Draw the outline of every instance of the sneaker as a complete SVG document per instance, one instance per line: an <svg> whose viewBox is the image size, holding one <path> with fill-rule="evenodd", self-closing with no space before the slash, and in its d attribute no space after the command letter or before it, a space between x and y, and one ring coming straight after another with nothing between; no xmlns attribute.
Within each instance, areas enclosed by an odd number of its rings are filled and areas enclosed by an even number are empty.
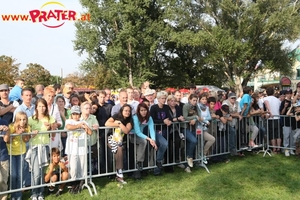
<svg viewBox="0 0 300 200"><path fill-rule="evenodd" d="M116 172L116 175L121 178L123 178L123 174L122 169L118 169Z"/></svg>
<svg viewBox="0 0 300 200"><path fill-rule="evenodd" d="M190 167L186 167L185 170L186 171L184 172L191 173L191 171Z"/></svg>
<svg viewBox="0 0 300 200"><path fill-rule="evenodd" d="M157 161L156 162L156 166L160 169L162 169L163 168L162 163L163 162Z"/></svg>
<svg viewBox="0 0 300 200"><path fill-rule="evenodd" d="M40 196L39 195L38 200L44 200L44 197Z"/></svg>
<svg viewBox="0 0 300 200"><path fill-rule="evenodd" d="M34 200L38 200L38 198L37 197L33 197L30 199Z"/></svg>
<svg viewBox="0 0 300 200"><path fill-rule="evenodd" d="M126 180L125 182L123 178L117 176L116 179L116 181L122 184L127 184Z"/></svg>
<svg viewBox="0 0 300 200"><path fill-rule="evenodd" d="M184 169L185 169L185 165L183 164L179 164L178 167Z"/></svg>
<svg viewBox="0 0 300 200"><path fill-rule="evenodd" d="M290 152L290 155L295 155L294 151L292 150L290 150L289 154Z"/></svg>
<svg viewBox="0 0 300 200"><path fill-rule="evenodd" d="M204 156L202 160L204 164L208 164L208 162L206 156Z"/></svg>
<svg viewBox="0 0 300 200"><path fill-rule="evenodd" d="M189 167L193 167L193 158L187 158L187 162Z"/></svg>
<svg viewBox="0 0 300 200"><path fill-rule="evenodd" d="M289 150L285 150L285 156L290 156Z"/></svg>

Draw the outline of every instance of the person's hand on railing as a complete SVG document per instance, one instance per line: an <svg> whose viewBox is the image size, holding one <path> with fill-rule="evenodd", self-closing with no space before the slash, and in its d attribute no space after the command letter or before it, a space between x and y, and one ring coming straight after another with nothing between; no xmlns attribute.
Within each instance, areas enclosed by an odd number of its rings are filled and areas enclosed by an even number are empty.
<svg viewBox="0 0 300 200"><path fill-rule="evenodd" d="M165 125L169 126L173 123L167 118L163 120L164 124L167 124Z"/></svg>
<svg viewBox="0 0 300 200"><path fill-rule="evenodd" d="M196 121L195 120L191 120L190 123L190 125L195 125L196 123Z"/></svg>
<svg viewBox="0 0 300 200"><path fill-rule="evenodd" d="M32 133L34 134L31 134L31 138L33 138L38 134L38 130L33 130Z"/></svg>
<svg viewBox="0 0 300 200"><path fill-rule="evenodd" d="M152 147L156 150L158 149L158 148L155 141L151 139L149 141Z"/></svg>
<svg viewBox="0 0 300 200"><path fill-rule="evenodd" d="M92 125L93 130L97 130L99 127L99 125L97 124L93 124L95 125Z"/></svg>
<svg viewBox="0 0 300 200"><path fill-rule="evenodd" d="M180 121L184 121L185 120L183 116L181 116L177 118L179 122Z"/></svg>

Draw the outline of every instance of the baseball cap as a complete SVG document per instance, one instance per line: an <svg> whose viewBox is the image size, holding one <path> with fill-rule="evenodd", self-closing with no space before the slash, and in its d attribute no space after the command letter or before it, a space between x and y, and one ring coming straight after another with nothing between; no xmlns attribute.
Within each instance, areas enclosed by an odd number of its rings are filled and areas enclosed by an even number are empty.
<svg viewBox="0 0 300 200"><path fill-rule="evenodd" d="M71 109L71 114L75 113L80 114L81 112L80 107L78 106L72 106Z"/></svg>
<svg viewBox="0 0 300 200"><path fill-rule="evenodd" d="M228 94L228 98L237 98L236 94L233 92L232 92Z"/></svg>
<svg viewBox="0 0 300 200"><path fill-rule="evenodd" d="M155 90L153 89L147 88L145 91L144 96L151 95L155 93Z"/></svg>
<svg viewBox="0 0 300 200"><path fill-rule="evenodd" d="M292 94L294 92L290 89L286 89L285 94Z"/></svg>

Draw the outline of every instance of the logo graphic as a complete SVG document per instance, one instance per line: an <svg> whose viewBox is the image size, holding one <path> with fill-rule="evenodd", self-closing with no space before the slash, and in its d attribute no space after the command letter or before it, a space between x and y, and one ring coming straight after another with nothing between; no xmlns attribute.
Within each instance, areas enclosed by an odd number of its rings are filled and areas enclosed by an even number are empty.
<svg viewBox="0 0 300 200"><path fill-rule="evenodd" d="M43 4L40 9L36 9L32 10L29 11L29 15L27 14L15 15L17 14L5 15L1 15L3 21L30 21L34 23L42 23L45 27L52 28L58 28L64 25L66 21L90 21L90 14L87 14L79 15L76 11L67 9L62 3L55 1L51 1Z"/></svg>

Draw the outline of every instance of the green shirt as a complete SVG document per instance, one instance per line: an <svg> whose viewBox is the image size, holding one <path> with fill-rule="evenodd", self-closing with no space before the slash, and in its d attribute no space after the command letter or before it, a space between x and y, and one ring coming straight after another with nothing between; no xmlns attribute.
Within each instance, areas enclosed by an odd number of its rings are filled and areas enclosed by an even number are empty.
<svg viewBox="0 0 300 200"><path fill-rule="evenodd" d="M29 126L30 126L32 131L38 130L40 132L44 132L48 131L47 128L44 123L46 122L51 124L55 122L55 120L51 115L50 118L44 117L43 119L39 120L34 119L31 117L29 117L28 122ZM42 134L38 133L36 137L31 138L30 143L32 145L39 145L37 144L49 145L50 143L50 141L49 134Z"/></svg>
<svg viewBox="0 0 300 200"><path fill-rule="evenodd" d="M81 120L87 122L88 126L92 129L93 125L98 125L99 127L99 124L97 120L95 115L90 114L88 118L86 119L85 120L82 116L80 119ZM90 142L91 146L97 143L97 137L98 139L97 132L98 134L97 130L93 130L92 133L92 135L90 137Z"/></svg>

